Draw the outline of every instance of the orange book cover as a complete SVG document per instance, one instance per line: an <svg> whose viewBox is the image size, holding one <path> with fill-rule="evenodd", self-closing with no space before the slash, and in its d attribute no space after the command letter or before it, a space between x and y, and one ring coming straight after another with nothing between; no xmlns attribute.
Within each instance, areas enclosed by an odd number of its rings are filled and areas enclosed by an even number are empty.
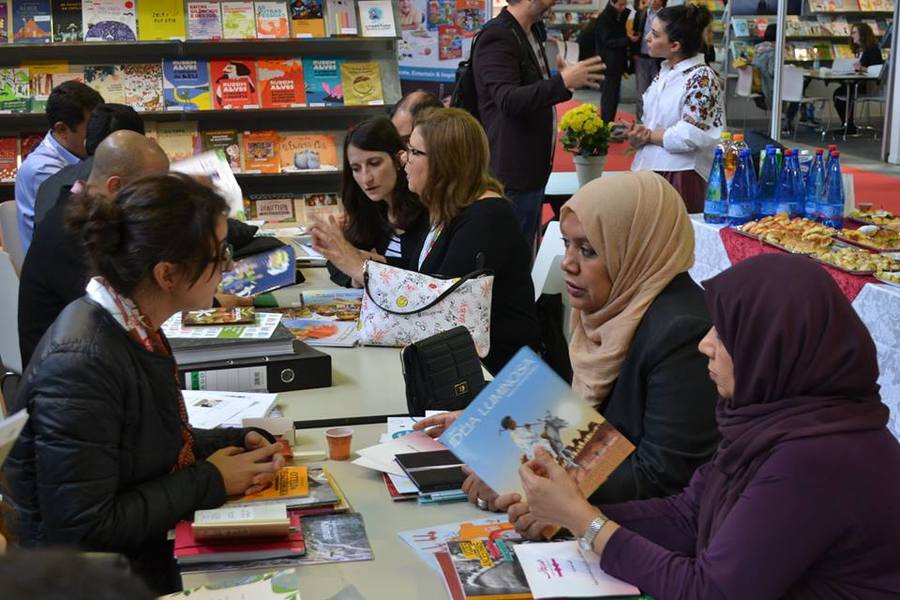
<svg viewBox="0 0 900 600"><path fill-rule="evenodd" d="M259 492L234 499L234 503L239 503L261 501L274 501L307 496L309 492L308 470L306 466L291 466L280 469L275 475L273 485Z"/></svg>
<svg viewBox="0 0 900 600"><path fill-rule="evenodd" d="M251 59L210 60L210 79L212 84L213 100L214 109L221 110L259 108L259 101L256 60Z"/></svg>
<svg viewBox="0 0 900 600"><path fill-rule="evenodd" d="M275 131L258 131L256 132L245 132L243 136L244 166L244 173L280 173L279 134Z"/></svg>
<svg viewBox="0 0 900 600"><path fill-rule="evenodd" d="M272 59L260 59L257 64L261 104L263 108L285 108L304 107L306 103L303 74L302 60L298 58L288 58L280 59L274 58Z"/></svg>
<svg viewBox="0 0 900 600"><path fill-rule="evenodd" d="M280 142L280 168L282 172L291 172L311 170L337 170L337 153L334 135L324 134L282 134Z"/></svg>

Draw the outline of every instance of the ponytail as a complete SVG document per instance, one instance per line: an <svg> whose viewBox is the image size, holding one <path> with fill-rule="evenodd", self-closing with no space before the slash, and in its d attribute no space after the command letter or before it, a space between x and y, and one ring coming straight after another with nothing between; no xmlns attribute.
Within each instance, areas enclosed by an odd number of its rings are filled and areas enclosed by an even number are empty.
<svg viewBox="0 0 900 600"><path fill-rule="evenodd" d="M678 42L681 46L679 53L682 58L691 58L703 50L703 34L705 30L712 22L712 16L707 7L688 4L662 8L656 18L664 24L665 30L670 42Z"/></svg>

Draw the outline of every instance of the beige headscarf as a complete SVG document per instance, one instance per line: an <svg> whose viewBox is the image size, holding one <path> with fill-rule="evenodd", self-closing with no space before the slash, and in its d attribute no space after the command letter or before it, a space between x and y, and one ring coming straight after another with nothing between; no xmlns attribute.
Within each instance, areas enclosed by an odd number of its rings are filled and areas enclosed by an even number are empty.
<svg viewBox="0 0 900 600"><path fill-rule="evenodd" d="M692 267L694 252L694 235L684 203L678 192L662 177L651 171L607 174L585 185L561 209L561 220L571 212L577 216L591 245L607 268L612 284L608 300L602 308L589 314L573 308L572 319L572 336L569 348L574 375L573 387L578 395L596 404L604 401L618 376L636 330L649 306L674 277Z"/></svg>

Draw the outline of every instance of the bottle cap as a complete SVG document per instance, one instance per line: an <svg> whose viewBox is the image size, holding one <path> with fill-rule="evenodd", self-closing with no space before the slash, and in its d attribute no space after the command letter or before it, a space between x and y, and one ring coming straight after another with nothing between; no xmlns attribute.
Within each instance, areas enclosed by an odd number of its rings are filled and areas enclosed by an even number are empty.
<svg viewBox="0 0 900 600"><path fill-rule="evenodd" d="M734 141L744 141L744 134L738 133L735 134L733 134L732 138L733 136Z"/></svg>
<svg viewBox="0 0 900 600"><path fill-rule="evenodd" d="M816 152L816 155L822 155L824 154L824 150L820 148L817 148L815 152Z"/></svg>
<svg viewBox="0 0 900 600"><path fill-rule="evenodd" d="M721 133L720 139L724 140L733 138L731 132L726 131Z"/></svg>
<svg viewBox="0 0 900 600"><path fill-rule="evenodd" d="M722 148L715 148L714 154L714 158L716 156L720 156L724 153L723 152Z"/></svg>
<svg viewBox="0 0 900 600"><path fill-rule="evenodd" d="M840 156L840 152L835 150L831 152L831 156L832 158L836 158Z"/></svg>
<svg viewBox="0 0 900 600"><path fill-rule="evenodd" d="M767 145L766 150L766 154L769 155L775 155L776 153L776 149L774 145Z"/></svg>
<svg viewBox="0 0 900 600"><path fill-rule="evenodd" d="M838 146L835 144L830 144L832 145L828 145L828 149L831 151L837 150Z"/></svg>
<svg viewBox="0 0 900 600"><path fill-rule="evenodd" d="M791 156L795 153L790 149L785 149L784 154L786 156Z"/></svg>

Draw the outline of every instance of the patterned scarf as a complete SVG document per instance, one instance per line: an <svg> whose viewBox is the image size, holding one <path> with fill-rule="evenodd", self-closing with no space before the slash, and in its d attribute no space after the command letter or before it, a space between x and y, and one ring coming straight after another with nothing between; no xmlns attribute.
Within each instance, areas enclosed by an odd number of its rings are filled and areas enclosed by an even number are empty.
<svg viewBox="0 0 900 600"><path fill-rule="evenodd" d="M171 351L164 341L160 331L148 326L148 322L133 301L121 295L102 277L94 277L89 282L86 289L88 298L100 305L126 330L130 337L150 352L171 357ZM178 393L178 410L181 429L182 447L179 452L176 464L173 470L179 470L193 465L196 461L194 453L193 434L189 424L176 366L175 375Z"/></svg>

